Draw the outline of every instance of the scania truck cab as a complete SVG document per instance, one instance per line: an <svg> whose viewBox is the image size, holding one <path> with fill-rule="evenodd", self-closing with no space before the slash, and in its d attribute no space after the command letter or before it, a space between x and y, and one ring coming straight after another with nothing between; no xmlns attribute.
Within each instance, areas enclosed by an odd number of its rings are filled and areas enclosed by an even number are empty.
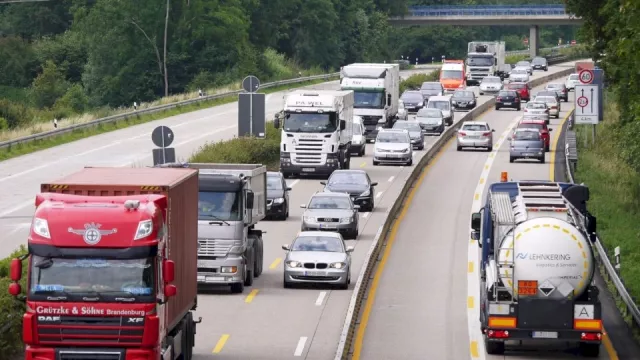
<svg viewBox="0 0 640 360"><path fill-rule="evenodd" d="M281 128L280 161L280 170L285 177L295 177L303 174L329 177L335 169L346 169L350 167L352 133L353 133L354 92L341 90L298 90L286 94L283 112L277 114L274 123L275 128Z"/></svg>
<svg viewBox="0 0 640 360"><path fill-rule="evenodd" d="M504 64L505 60L505 42L501 41L475 41L468 43L468 50L465 62L466 68L466 86L472 86L479 85L483 78L490 76L498 76L501 68Z"/></svg>

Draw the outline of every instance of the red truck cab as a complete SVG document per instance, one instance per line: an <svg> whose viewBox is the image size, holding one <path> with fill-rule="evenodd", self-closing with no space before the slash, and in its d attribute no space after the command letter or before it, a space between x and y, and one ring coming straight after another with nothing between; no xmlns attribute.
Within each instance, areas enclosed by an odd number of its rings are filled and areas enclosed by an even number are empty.
<svg viewBox="0 0 640 360"><path fill-rule="evenodd" d="M544 120L523 120L518 123L517 129L537 129L540 133L544 141L545 147L546 152L550 151L550 135L551 129L547 125Z"/></svg>
<svg viewBox="0 0 640 360"><path fill-rule="evenodd" d="M192 311L197 307L197 287L196 283L198 170L187 169L86 168L56 183L42 185L42 193L36 196L36 208L28 240L26 310L23 319L23 337L26 360L144 360L173 359L181 353L186 360L191 359L195 335L195 323ZM22 259L13 259L10 266L12 283L9 288L11 295L18 296L23 292L18 282L22 271Z"/></svg>

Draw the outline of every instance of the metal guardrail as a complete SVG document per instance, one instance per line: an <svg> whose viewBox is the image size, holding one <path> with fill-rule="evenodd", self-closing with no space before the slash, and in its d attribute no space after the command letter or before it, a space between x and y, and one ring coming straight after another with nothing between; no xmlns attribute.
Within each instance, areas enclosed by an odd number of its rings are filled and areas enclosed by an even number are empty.
<svg viewBox="0 0 640 360"><path fill-rule="evenodd" d="M640 309L625 287L624 282L620 277L611 261L603 244L598 235L595 245L597 252L597 258L604 277L614 285L615 293L614 295L624 303L626 310L622 309L625 317L630 315L632 319L630 326L634 327L636 330L640 330ZM575 173L578 161L577 140L576 132L574 130L574 116L575 108L569 113L567 127L565 133L565 167L567 178L570 183L575 183Z"/></svg>
<svg viewBox="0 0 640 360"><path fill-rule="evenodd" d="M244 92L243 89L229 92L195 98L168 104L160 105L121 114L114 115L98 119L88 122L39 133L11 140L0 142L0 149L9 147L24 143L48 138L83 129L94 127L98 125L110 123L128 119L129 118L141 115L150 114L179 107L217 99L227 98ZM325 74L264 83L259 87L262 89L286 85L301 83L318 80L328 80L338 77L340 73Z"/></svg>
<svg viewBox="0 0 640 360"><path fill-rule="evenodd" d="M480 5L471 5L469 6L421 6L409 7L408 12L409 16L428 17L451 16L568 16L573 14L568 13L563 5L523 5L519 6L501 5L488 5L484 6Z"/></svg>

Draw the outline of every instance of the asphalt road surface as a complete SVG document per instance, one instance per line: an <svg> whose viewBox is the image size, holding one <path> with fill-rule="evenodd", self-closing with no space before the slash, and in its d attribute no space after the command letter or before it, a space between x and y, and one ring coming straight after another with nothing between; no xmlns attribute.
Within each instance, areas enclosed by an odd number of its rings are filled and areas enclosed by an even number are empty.
<svg viewBox="0 0 640 360"><path fill-rule="evenodd" d="M288 180L292 188L289 221L260 222L259 228L265 231L265 271L244 294L232 295L225 289L199 296L199 307L196 315L204 318L198 328L194 359L218 358L231 359L283 359L303 357L307 359L333 359L353 287L348 290L314 289L283 289L282 284L282 244L289 243L300 229L301 204L307 202L312 193L323 189L318 180ZM236 134L237 104L232 103L112 132L3 162L0 171L0 185L7 196L0 197L0 230L4 235L0 241L0 257L4 257L21 244L25 244L33 208L34 196L39 190L39 184L59 178L87 166L151 166L151 132L158 124L173 128L176 137L175 145L179 158L185 160L204 143L232 138ZM411 168L399 166L371 166L372 145L368 145L365 158L352 158L352 168L364 168L379 185L376 190L376 209L371 213L361 213L359 240L348 241L348 245L354 245L352 279L357 279L366 253L375 235L384 222L385 211L396 199ZM407 300L407 292L438 290L444 291L438 308L424 306L425 311L436 315L455 314L446 310L466 297L465 286L432 282L432 278L420 281L417 273L401 280L405 285L395 296ZM425 206L444 195L469 192L463 185L450 191L455 184L469 185L473 169L451 162L441 176L449 180L439 188L438 197L425 201ZM426 336L440 331L430 320L421 325L429 329L418 341L417 335L402 340L395 336L379 341L387 346L379 354L396 348L393 359L411 359L402 354L402 345L410 338L415 339L412 345L431 343L438 349L444 344ZM459 236L463 235L462 218L468 218L469 206L467 199L455 194L450 203L456 210L447 208L431 216L442 221L436 227L446 231L441 225L459 217ZM267 97L267 115L270 119L274 113L281 110L283 93L273 93ZM461 284L466 284L464 275L459 270L450 272L448 267L441 267L430 275L454 279ZM461 335L453 345L465 350L467 337L465 325L460 327ZM439 265L454 254L429 250ZM453 324L466 320L465 314L462 310L458 315L446 320ZM312 87L316 88L337 89L337 81ZM435 136L426 139L427 150L434 142ZM415 153L416 164L426 150ZM373 355L366 358L377 360L386 357ZM467 176L451 176L463 170ZM553 66L548 72L558 71L561 67ZM422 260L413 253L412 262ZM490 98L484 95L479 99L481 103ZM462 117L462 113L456 113L456 121ZM467 261L460 254L459 263ZM402 272L403 266L399 265L394 268ZM405 77L416 71L402 73Z"/></svg>
<svg viewBox="0 0 640 360"><path fill-rule="evenodd" d="M477 242L470 242L469 233L470 213L479 209L488 185L499 180L502 171L507 171L511 180L553 180L555 162L565 160L560 155L556 160L554 144L565 118L573 107L573 92L568 103L562 103L560 119L551 119L551 151L546 156L546 163L542 164L535 161L519 161L509 164L508 136L523 113L509 109L486 112L478 121L486 121L494 130L494 150L490 153L481 149L457 151L455 137L427 168L400 222L395 236L387 240L388 253L384 254L380 264L382 270L377 288L369 293L376 292L368 319L360 326L361 336L356 338L356 352L353 359L380 360L404 359L408 360L429 359L447 360L480 359L496 360L549 359L576 358L575 349L567 349L565 345L527 345L515 348L507 347L507 356L486 355L478 321L478 285L476 265L479 259ZM599 359L618 359L609 338L605 337ZM605 326L619 322L617 311L602 309L605 314ZM564 82L563 78L553 82ZM540 91L542 86L532 91Z"/></svg>

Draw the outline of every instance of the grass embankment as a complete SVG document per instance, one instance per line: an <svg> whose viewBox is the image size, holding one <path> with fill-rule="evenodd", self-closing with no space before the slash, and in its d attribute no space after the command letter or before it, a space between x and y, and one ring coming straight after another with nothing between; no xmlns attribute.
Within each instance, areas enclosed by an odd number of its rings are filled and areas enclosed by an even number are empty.
<svg viewBox="0 0 640 360"><path fill-rule="evenodd" d="M236 96L228 97L206 101L158 112L152 114L134 115L118 121L105 124L100 124L93 127L78 130L45 139L32 141L6 148L0 149L0 161L2 161L19 156L71 142L104 133L169 117L204 109L211 107L233 102L237 100ZM264 89L262 93L271 93L299 87L308 86L324 82L324 80L315 80L306 82ZM33 134L42 132L42 130L34 131Z"/></svg>
<svg viewBox="0 0 640 360"><path fill-rule="evenodd" d="M266 123L266 134L265 139L260 139L252 137L245 137L205 144L196 151L188 161L193 162L232 163L246 163L263 164L267 166L269 170L277 171L279 168L279 156L280 134L279 130L274 128L272 122ZM421 84L426 81L438 81L439 70L428 73L415 74L402 81L400 85L400 91L411 89L419 89Z"/></svg>
<svg viewBox="0 0 640 360"><path fill-rule="evenodd" d="M636 124L624 126L619 120L617 105L611 101L605 101L604 112L604 120L596 127L596 141L593 142L591 126L577 125L578 164L575 179L576 183L584 183L590 187L589 209L597 217L599 237L606 249L610 259L614 259L614 248L619 246L621 250L621 276L630 294L637 301L640 297L640 239L640 175L623 158L631 148L628 143L630 127ZM618 298L618 306L622 311L626 321L630 323L630 316L625 316L624 305ZM610 288L615 295L613 284L609 283ZM640 333L635 333L636 338L640 339Z"/></svg>

